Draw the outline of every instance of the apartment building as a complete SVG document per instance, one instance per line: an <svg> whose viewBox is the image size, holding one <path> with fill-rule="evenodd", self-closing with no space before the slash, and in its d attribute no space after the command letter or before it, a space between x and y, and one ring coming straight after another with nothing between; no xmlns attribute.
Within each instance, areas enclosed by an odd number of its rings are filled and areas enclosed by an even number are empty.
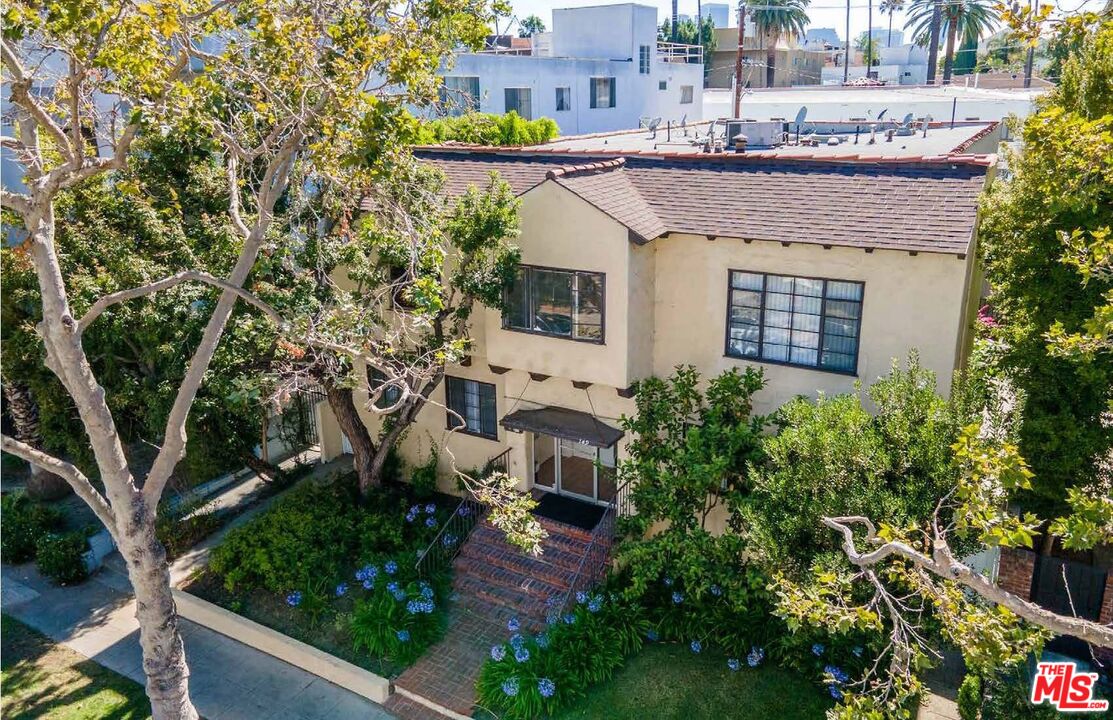
<svg viewBox="0 0 1113 720"><path fill-rule="evenodd" d="M547 116L556 121L563 135L637 128L640 123L659 118L663 122L701 119L703 87L702 47L657 42L657 8L629 3L553 10L553 31L536 38L529 51L513 48L459 54L439 73L445 78L440 111L454 115L470 109L499 114L513 110L529 120Z"/></svg>
<svg viewBox="0 0 1113 720"><path fill-rule="evenodd" d="M472 149L430 149L419 155L445 172L448 193L456 195L497 171L521 198L521 268L505 314L486 307L474 317L474 350L466 362L451 368L399 448L408 462L418 462L437 446L446 490L453 489L452 468L471 469L500 456L523 488L554 492L587 502L607 502L616 487L614 469L628 442L619 417L633 413L637 381L669 374L679 364L692 364L707 378L730 368L761 367L769 384L757 396L756 412L770 412L795 395L851 392L857 382L868 385L916 347L925 366L935 371L943 394L966 356L981 283L976 266L976 200L992 170L993 155L841 159L772 157L761 154L620 154ZM318 408L324 458L341 454L345 442L325 403ZM365 422L376 431L379 419L365 412Z"/></svg>

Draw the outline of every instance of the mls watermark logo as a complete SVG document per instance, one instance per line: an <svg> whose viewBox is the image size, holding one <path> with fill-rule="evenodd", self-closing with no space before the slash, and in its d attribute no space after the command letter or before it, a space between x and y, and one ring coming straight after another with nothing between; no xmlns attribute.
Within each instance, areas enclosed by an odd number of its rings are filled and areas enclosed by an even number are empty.
<svg viewBox="0 0 1113 720"><path fill-rule="evenodd" d="M1106 712L1109 708L1109 700L1093 698L1094 687L1098 677L1097 673L1079 672L1074 662L1040 662L1032 685L1030 701L1035 706L1046 702L1060 712Z"/></svg>

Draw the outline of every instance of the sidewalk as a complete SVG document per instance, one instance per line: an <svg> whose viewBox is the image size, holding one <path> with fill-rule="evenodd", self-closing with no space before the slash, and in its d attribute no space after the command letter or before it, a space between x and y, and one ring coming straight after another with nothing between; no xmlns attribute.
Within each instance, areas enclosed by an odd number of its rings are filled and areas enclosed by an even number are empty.
<svg viewBox="0 0 1113 720"><path fill-rule="evenodd" d="M342 720L346 719L393 720L393 716L375 703L206 628L184 620L179 620L190 671L190 694L200 714L209 720ZM33 564L0 567L0 605L3 611L82 655L137 682L145 683L135 610L128 578L117 569L119 556L115 553L101 570L81 585L63 588L54 586L39 574ZM174 565L173 575L181 577L206 556L208 551L222 535L222 531ZM269 503L261 503L229 524L238 526ZM309 477L319 477L330 469L328 465L316 469Z"/></svg>

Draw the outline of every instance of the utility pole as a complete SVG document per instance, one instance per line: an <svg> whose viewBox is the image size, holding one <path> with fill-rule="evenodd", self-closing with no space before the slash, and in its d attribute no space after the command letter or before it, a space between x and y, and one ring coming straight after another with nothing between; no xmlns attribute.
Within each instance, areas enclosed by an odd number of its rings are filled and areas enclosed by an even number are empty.
<svg viewBox="0 0 1113 720"><path fill-rule="evenodd" d="M935 0L932 13L930 27L929 51L927 71L927 84L931 85L935 84L936 66L938 61L938 57L941 23L942 0Z"/></svg>
<svg viewBox="0 0 1113 720"><path fill-rule="evenodd" d="M850 0L847 0L846 19L846 39L844 45L843 61L844 63L844 85L849 82L849 60L851 51L850 24L850 19L851 5Z"/></svg>
<svg viewBox="0 0 1113 720"><path fill-rule="evenodd" d="M867 78L872 78L873 47L872 34L872 0L868 0L867 40L866 51L866 74Z"/></svg>
<svg viewBox="0 0 1113 720"><path fill-rule="evenodd" d="M740 2L738 13L738 34L735 69L735 79L733 113L733 117L736 119L741 117L740 104L741 106L742 83L743 50L745 15L746 15L745 2Z"/></svg>
<svg viewBox="0 0 1113 720"><path fill-rule="evenodd" d="M1024 71L1024 80L1023 87L1028 90L1031 86L1033 70L1035 46L1029 45L1026 56ZM1032 0L1030 0L1029 7L1033 9Z"/></svg>

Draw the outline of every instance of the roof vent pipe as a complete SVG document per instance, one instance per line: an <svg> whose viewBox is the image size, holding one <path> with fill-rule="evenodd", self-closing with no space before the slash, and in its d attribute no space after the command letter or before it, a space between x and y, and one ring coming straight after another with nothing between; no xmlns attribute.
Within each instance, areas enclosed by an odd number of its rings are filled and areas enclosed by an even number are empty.
<svg viewBox="0 0 1113 720"><path fill-rule="evenodd" d="M744 134L740 133L732 137L734 153L745 153L748 141L748 137Z"/></svg>

